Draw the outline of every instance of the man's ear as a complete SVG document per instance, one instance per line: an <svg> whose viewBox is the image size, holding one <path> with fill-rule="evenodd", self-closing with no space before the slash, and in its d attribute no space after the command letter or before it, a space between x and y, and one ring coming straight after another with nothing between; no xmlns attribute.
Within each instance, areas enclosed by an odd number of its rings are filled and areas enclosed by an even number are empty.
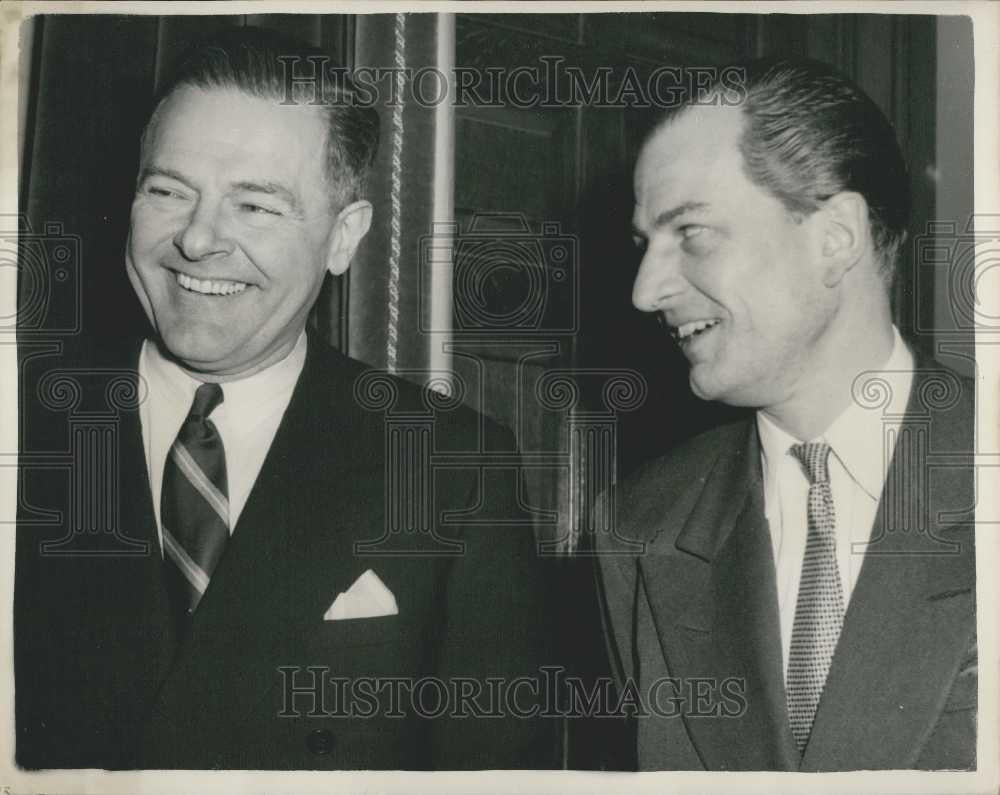
<svg viewBox="0 0 1000 795"><path fill-rule="evenodd" d="M867 203L863 196L855 192L841 192L827 199L821 209L822 216L822 248L823 282L828 288L837 285L843 278L865 255L871 246L870 226Z"/></svg>
<svg viewBox="0 0 1000 795"><path fill-rule="evenodd" d="M370 202L361 200L348 205L339 212L331 231L326 263L327 270L334 275L340 275L347 270L358 246L370 227L373 211Z"/></svg>

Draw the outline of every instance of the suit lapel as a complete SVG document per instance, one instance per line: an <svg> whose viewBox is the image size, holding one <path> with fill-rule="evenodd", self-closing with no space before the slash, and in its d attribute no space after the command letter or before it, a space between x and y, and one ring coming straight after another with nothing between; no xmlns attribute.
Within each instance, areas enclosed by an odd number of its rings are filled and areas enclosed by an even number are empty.
<svg viewBox="0 0 1000 795"><path fill-rule="evenodd" d="M158 686L169 670L176 648L176 640L162 563L142 436L142 429L138 411L123 413L120 429L122 440L120 449L121 459L119 474L121 528L124 534L148 544L146 554L137 558L130 570L133 581L122 590L123 594L143 594L143 598L127 598L119 600L123 608L131 611L140 610L142 626L156 628L150 634L147 654L143 655L149 666L148 681ZM115 635L120 637L121 628L132 625L118 617Z"/></svg>
<svg viewBox="0 0 1000 795"><path fill-rule="evenodd" d="M914 766L924 737L930 732L961 657L967 652L974 632L975 569L972 527L946 529L951 520L939 521L942 512L967 513L973 505L971 462L973 416L968 403L946 412L921 405L933 365L923 362L918 369L876 517L873 534L851 601L802 764L802 770L905 768ZM959 457L936 478L923 453L917 452L913 444L926 444L933 452L949 452ZM926 516L928 533L913 524ZM958 458L967 458L964 468Z"/></svg>
<svg viewBox="0 0 1000 795"><path fill-rule="evenodd" d="M317 359L317 341L312 339L304 370L224 555L197 610L188 635L158 699L158 717L165 731L207 714L223 714L230 723L264 697L278 679L276 666L294 661L283 657L294 653L293 639L315 631L337 590L345 590L358 574L352 534L341 532L339 520L359 498L357 482L373 482L378 479L351 455L361 426L372 421L355 407L349 383L339 383L336 374L324 373ZM368 509L371 523L381 519ZM380 458L366 464L375 467Z"/></svg>
<svg viewBox="0 0 1000 795"><path fill-rule="evenodd" d="M56 607L62 616L77 614L75 619L66 619L66 625L86 628L86 637L98 640L76 661L87 671L85 680L75 680L69 675L66 681L86 681L83 698L93 714L79 719L84 726L109 716L114 739L107 741L121 757L109 757L108 765L129 764L128 749L137 725L141 725L172 662L175 640L169 614L138 409L121 409L117 415L116 462L107 461L108 475L114 479L107 495L115 500L110 515L115 517L118 531L128 539L131 550L123 553L119 541L105 554L52 556L50 565L62 580L60 593L74 596ZM129 383L136 387L139 342L123 350L103 346L88 364L98 401L106 401L110 379L118 380L125 369Z"/></svg>
<svg viewBox="0 0 1000 795"><path fill-rule="evenodd" d="M652 542L650 553L639 562L659 639L670 673L686 682L709 677L717 689L725 680L737 680L747 706L738 714L713 717L684 716L690 737L707 769L794 769L798 762L785 711L776 587L770 536L763 513L758 448L755 425L748 421L730 445L725 444L694 504L681 505L663 524L684 521L682 511L691 510L674 544L665 533Z"/></svg>

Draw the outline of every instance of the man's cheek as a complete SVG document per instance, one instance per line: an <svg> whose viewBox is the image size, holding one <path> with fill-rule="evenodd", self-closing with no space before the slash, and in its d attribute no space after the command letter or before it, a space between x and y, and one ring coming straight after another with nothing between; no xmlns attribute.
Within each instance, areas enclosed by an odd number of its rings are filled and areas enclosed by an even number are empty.
<svg viewBox="0 0 1000 795"><path fill-rule="evenodd" d="M129 242L129 253L137 265L142 265L144 260L149 258L155 239L163 234L161 229L158 233L147 217L148 213L138 212L133 212L131 230Z"/></svg>
<svg viewBox="0 0 1000 795"><path fill-rule="evenodd" d="M131 218L132 235L144 249L162 242L171 240L187 223L187 214L179 209L167 209L143 202L137 202L133 207Z"/></svg>
<svg viewBox="0 0 1000 795"><path fill-rule="evenodd" d="M141 235L143 231L149 231L158 221L163 216L163 212L159 212L151 205L142 199L136 199L133 203L131 213L131 226L134 235L137 233Z"/></svg>

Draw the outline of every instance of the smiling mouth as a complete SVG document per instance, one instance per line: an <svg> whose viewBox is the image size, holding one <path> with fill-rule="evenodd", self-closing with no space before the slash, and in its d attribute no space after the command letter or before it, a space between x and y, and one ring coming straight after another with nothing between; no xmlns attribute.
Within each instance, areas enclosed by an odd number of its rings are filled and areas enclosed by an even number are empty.
<svg viewBox="0 0 1000 795"><path fill-rule="evenodd" d="M248 283L228 280L199 280L180 272L175 272L177 284L187 291L203 295L228 296L240 294L248 287Z"/></svg>
<svg viewBox="0 0 1000 795"><path fill-rule="evenodd" d="M683 347L691 342L696 338L721 323L721 319L706 319L702 320L691 321L678 326L670 326L669 329L671 335L676 342Z"/></svg>

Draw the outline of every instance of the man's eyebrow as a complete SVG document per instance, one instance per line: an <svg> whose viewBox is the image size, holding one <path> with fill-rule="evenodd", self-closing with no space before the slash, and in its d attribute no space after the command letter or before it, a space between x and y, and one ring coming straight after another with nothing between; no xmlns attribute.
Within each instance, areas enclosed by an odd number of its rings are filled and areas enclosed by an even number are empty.
<svg viewBox="0 0 1000 795"><path fill-rule="evenodd" d="M171 179L188 184L188 180L179 172L173 169L153 165L149 166L144 166L141 170L139 176L139 181L141 182L146 179L153 176L163 176Z"/></svg>
<svg viewBox="0 0 1000 795"><path fill-rule="evenodd" d="M261 181L247 180L242 180L230 184L231 190L240 190L277 196L288 203L295 212L299 211L299 203L294 192L280 183L268 180ZM160 176L172 179L190 185L188 181L183 174L175 169L152 165L141 168L139 182L153 176Z"/></svg>
<svg viewBox="0 0 1000 795"><path fill-rule="evenodd" d="M668 224L680 216L690 212L702 211L709 208L709 204L705 202L685 202L670 209L662 212L654 218L653 229L660 228Z"/></svg>
<svg viewBox="0 0 1000 795"><path fill-rule="evenodd" d="M271 181L240 181L230 184L233 189L267 194L277 196L285 201L294 208L298 209L298 202L296 196L290 189L279 183Z"/></svg>
<svg viewBox="0 0 1000 795"><path fill-rule="evenodd" d="M655 230L666 226L677 218L687 213L707 210L710 205L705 202L696 202L686 202L664 211L657 215L652 224L652 229ZM631 227L633 236L645 239L647 236L647 232L640 228L638 224L633 221Z"/></svg>

